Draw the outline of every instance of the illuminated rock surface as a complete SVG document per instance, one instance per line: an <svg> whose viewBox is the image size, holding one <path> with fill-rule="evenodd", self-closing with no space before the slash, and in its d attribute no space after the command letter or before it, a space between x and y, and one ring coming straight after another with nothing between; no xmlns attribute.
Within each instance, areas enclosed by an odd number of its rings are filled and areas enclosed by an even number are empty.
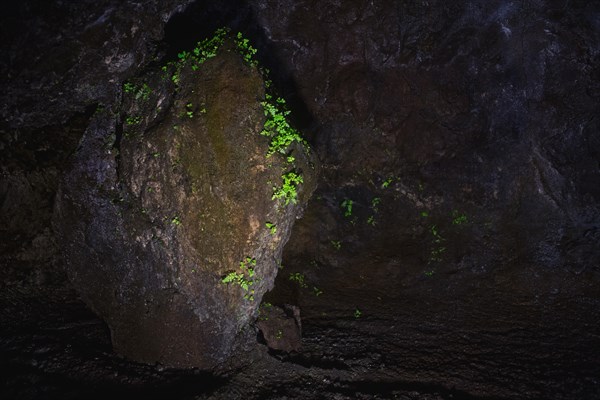
<svg viewBox="0 0 600 400"><path fill-rule="evenodd" d="M269 155L269 139L261 134L266 119L260 99L265 99L263 80L257 70L245 65L231 40L226 40L215 57L199 64L191 59L141 77L126 85L121 113L115 115L111 110L101 110L93 117L59 189L55 219L60 242L65 244L64 258L71 281L86 303L108 323L115 351L135 360L171 366L213 368L224 364L232 354L255 340L255 333L250 327L264 293L272 287L281 259L281 253L294 222L314 187L315 165L297 143L285 150L286 155L296 158L291 164L280 153ZM300 195L289 199L273 199L274 188L282 185L282 174L289 169L301 174L304 182L296 187ZM231 282L222 281L229 274L233 278Z"/></svg>

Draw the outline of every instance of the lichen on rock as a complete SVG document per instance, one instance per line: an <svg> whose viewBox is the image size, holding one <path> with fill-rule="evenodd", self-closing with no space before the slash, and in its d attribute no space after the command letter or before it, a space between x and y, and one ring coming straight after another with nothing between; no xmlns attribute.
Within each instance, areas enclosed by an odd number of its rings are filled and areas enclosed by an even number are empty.
<svg viewBox="0 0 600 400"><path fill-rule="evenodd" d="M272 288L282 253L295 219L299 217L315 186L317 162L304 140L291 141L283 151L270 152L270 140L262 135L267 120L263 102L271 97L265 91L265 80L251 54L240 52L240 38L235 39L225 31L217 31L221 38L212 55L201 59L203 52L182 53L179 61L132 79L124 85L122 105L98 112L85 132L69 172L65 174L57 196L54 224L66 246L65 257L70 278L86 303L108 323L116 352L138 361L180 367L221 368L231 356L254 341L256 336L251 326L264 293ZM283 178L290 173L301 175L301 183L296 182L297 197L290 201L274 198L275 191L285 185Z"/></svg>

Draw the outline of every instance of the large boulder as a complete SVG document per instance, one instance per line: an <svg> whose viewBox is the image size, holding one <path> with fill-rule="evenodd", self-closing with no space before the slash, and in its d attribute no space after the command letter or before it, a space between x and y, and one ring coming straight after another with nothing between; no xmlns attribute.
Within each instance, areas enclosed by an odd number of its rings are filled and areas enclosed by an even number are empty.
<svg viewBox="0 0 600 400"><path fill-rule="evenodd" d="M306 144L285 121L286 111L282 101L264 91L267 85L253 58L252 48L240 38L234 40L221 30L215 37L200 44L195 53L182 53L179 61L156 69L125 83L120 107L99 109L86 131L57 195L54 224L63 245L68 275L85 302L108 323L116 352L138 361L180 367L220 368L230 356L255 340L256 335L251 325L255 321L261 298L272 287L280 264L282 249L290 234L291 228L315 186L316 162Z"/></svg>

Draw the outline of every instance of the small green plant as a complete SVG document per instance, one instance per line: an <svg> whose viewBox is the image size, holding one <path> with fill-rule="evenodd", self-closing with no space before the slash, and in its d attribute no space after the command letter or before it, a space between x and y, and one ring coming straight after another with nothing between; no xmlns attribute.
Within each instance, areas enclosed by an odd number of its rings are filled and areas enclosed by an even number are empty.
<svg viewBox="0 0 600 400"><path fill-rule="evenodd" d="M179 53L178 54L178 59L181 61L186 61L191 55L191 53L187 51L183 51Z"/></svg>
<svg viewBox="0 0 600 400"><path fill-rule="evenodd" d="M374 213L378 213L379 209L378 207L381 202L381 198L377 197L376 197L372 199L371 204L371 209L372 209Z"/></svg>
<svg viewBox="0 0 600 400"><path fill-rule="evenodd" d="M421 217L424 217L425 218L429 216L429 213L427 211L423 211L420 213Z"/></svg>
<svg viewBox="0 0 600 400"><path fill-rule="evenodd" d="M171 223L176 226L180 226L181 225L181 221L179 217L177 216L176 216L171 219Z"/></svg>
<svg viewBox="0 0 600 400"><path fill-rule="evenodd" d="M123 86L124 92L128 94L134 95L136 100L142 99L144 100L148 100L152 91L152 90L147 83L143 83L140 87L130 82L126 82Z"/></svg>
<svg viewBox="0 0 600 400"><path fill-rule="evenodd" d="M285 100L281 98L275 98L271 95L267 93L265 96L265 101L261 102L266 118L261 135L271 138L269 149L267 155L270 156L275 153L286 154L290 145L295 142L306 144L297 130L292 127L288 122L287 117L291 112L285 108Z"/></svg>
<svg viewBox="0 0 600 400"><path fill-rule="evenodd" d="M432 277L435 273L435 271L433 270L429 270L424 272L424 275L428 277Z"/></svg>
<svg viewBox="0 0 600 400"><path fill-rule="evenodd" d="M276 225L270 222L266 222L266 226L269 230L271 235L274 235L276 233L277 229Z"/></svg>
<svg viewBox="0 0 600 400"><path fill-rule="evenodd" d="M148 100L152 91L150 87L149 87L147 83L143 83L140 87L137 88L135 95L135 99L137 100L141 99L146 100Z"/></svg>
<svg viewBox="0 0 600 400"><path fill-rule="evenodd" d="M219 48L223 45L225 37L229 31L227 28L220 28L215 31L212 37L197 42L196 47L191 52L185 51L178 53L179 62L176 68L176 70L171 79L175 84L179 84L179 75L181 68L181 66L191 60L191 68L193 71L197 71L203 63L217 55ZM163 67L165 72L169 67Z"/></svg>
<svg viewBox="0 0 600 400"><path fill-rule="evenodd" d="M191 59L192 63L192 70L196 71L200 65L217 55L219 48L223 45L225 37L229 31L227 28L220 28L215 31L212 37L203 40L196 43L196 45L192 52L184 51L178 53L178 58L180 63L184 63Z"/></svg>
<svg viewBox="0 0 600 400"><path fill-rule="evenodd" d="M453 210L452 213L452 217L453 219L452 224L455 225L462 225L468 223L468 219L466 215L467 214L461 213L460 214L458 210Z"/></svg>
<svg viewBox="0 0 600 400"><path fill-rule="evenodd" d="M430 253L430 261L440 262L443 260L442 256L446 249L445 247L436 247L432 249Z"/></svg>
<svg viewBox="0 0 600 400"><path fill-rule="evenodd" d="M323 294L323 291L318 288L313 286L313 292L316 297L317 297Z"/></svg>
<svg viewBox="0 0 600 400"><path fill-rule="evenodd" d="M280 328L277 332L275 337L277 338L275 339L279 339L278 340L283 338L283 333L281 329Z"/></svg>
<svg viewBox="0 0 600 400"><path fill-rule="evenodd" d="M142 119L142 118L138 116L127 116L125 120L126 125L136 125L140 123Z"/></svg>
<svg viewBox="0 0 600 400"><path fill-rule="evenodd" d="M290 202L294 204L297 203L297 199L298 195L297 190L298 186L303 183L303 177L300 175L292 171L291 171L282 175L282 186L278 187L274 186L273 188L274 192L272 198L273 200L278 199L283 199L287 206Z"/></svg>
<svg viewBox="0 0 600 400"><path fill-rule="evenodd" d="M330 244L331 242L332 246L337 250L340 250L342 245L341 241L333 240L331 240Z"/></svg>
<svg viewBox="0 0 600 400"><path fill-rule="evenodd" d="M372 215L368 217L367 222L369 225L374 226L376 225L376 223L375 219L373 215Z"/></svg>
<svg viewBox="0 0 600 400"><path fill-rule="evenodd" d="M341 203L341 207L344 211L344 216L346 217L350 217L352 214L353 205L353 201L350 199L346 199Z"/></svg>
<svg viewBox="0 0 600 400"><path fill-rule="evenodd" d="M127 82L125 84L124 82L123 88L126 93L133 93L135 90L135 86L133 83Z"/></svg>
<svg viewBox="0 0 600 400"><path fill-rule="evenodd" d="M244 298L247 300L253 301L255 292L252 288L255 282L254 278L255 274L256 258L247 257L240 262L239 271L234 271L227 274L226 276L222 278L221 282L225 284L234 284L240 287L245 293Z"/></svg>
<svg viewBox="0 0 600 400"><path fill-rule="evenodd" d="M185 105L186 111L185 113L187 117L191 119L192 118L194 117L193 104L190 102Z"/></svg>
<svg viewBox="0 0 600 400"><path fill-rule="evenodd" d="M236 36L235 42L238 50L241 55L246 63L250 66L254 67L258 65L258 63L254 57L257 52L255 48L251 46L248 39L244 38L241 32L238 32Z"/></svg>
<svg viewBox="0 0 600 400"><path fill-rule="evenodd" d="M168 62L167 64L161 67L161 69L163 72L163 79L172 79L172 75L170 71L173 67L176 64L173 62Z"/></svg>
<svg viewBox="0 0 600 400"><path fill-rule="evenodd" d="M361 317L362 315L362 313L357 307L354 312L354 317L357 319Z"/></svg>
<svg viewBox="0 0 600 400"><path fill-rule="evenodd" d="M433 245L432 249L430 253L430 262L442 262L442 254L446 251L446 247L442 246L442 244L445 240L441 235L436 225L432 225L430 228L430 231L433 237L432 243Z"/></svg>
<svg viewBox="0 0 600 400"><path fill-rule="evenodd" d="M293 281L298 283L298 284L301 288L305 288L309 286L305 283L305 278L304 274L296 272L297 273L290 273L289 278L290 281Z"/></svg>
<svg viewBox="0 0 600 400"><path fill-rule="evenodd" d="M393 181L394 179L393 177L389 177L382 183L381 188L388 188Z"/></svg>
<svg viewBox="0 0 600 400"><path fill-rule="evenodd" d="M171 77L171 81L175 84L178 85L180 81L180 72L178 68L172 75Z"/></svg>
<svg viewBox="0 0 600 400"><path fill-rule="evenodd" d="M207 60L216 56L219 48L221 47L228 32L228 28L220 28L215 31L212 37L198 42L196 46L193 50L193 53L196 59L195 60L197 64L202 64Z"/></svg>

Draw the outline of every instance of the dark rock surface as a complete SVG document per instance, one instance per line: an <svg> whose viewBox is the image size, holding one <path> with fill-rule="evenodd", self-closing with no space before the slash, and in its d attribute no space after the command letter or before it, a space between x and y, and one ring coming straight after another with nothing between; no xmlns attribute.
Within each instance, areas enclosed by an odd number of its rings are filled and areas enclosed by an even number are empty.
<svg viewBox="0 0 600 400"><path fill-rule="evenodd" d="M334 346L347 365L376 381L430 382L483 397L520 398L592 398L600 396L596 374L599 350L598 321L599 198L596 189L600 181L598 128L599 18L597 3L489 2L384 2L338 3L290 2L274 8L258 1L258 20L297 75L299 92L320 125L315 140L325 168L320 187L285 251L284 261L290 273L303 272L311 286L304 290L280 275L272 301L299 303L305 318L304 348L314 343L314 358ZM352 214L345 218L344 200L353 200ZM316 298L312 285L324 293ZM352 318L358 308L361 318Z"/></svg>
<svg viewBox="0 0 600 400"><path fill-rule="evenodd" d="M269 303L263 303L260 309L258 318L256 325L260 332L261 337L269 348L276 351L291 352L300 350L302 342L300 309L295 306L285 304L283 308L275 306Z"/></svg>
<svg viewBox="0 0 600 400"><path fill-rule="evenodd" d="M598 282L600 247L598 185L600 181L598 128L599 16L597 3L487 2L378 2L344 3L288 2L276 8L258 1L258 19L296 75L300 94L320 125L315 140L325 168L320 187L285 251L284 261L290 273L303 272L310 287L304 290L281 275L271 301L299 303L305 317L304 346L314 343L315 358L334 346L347 365L376 381L430 382L483 397L520 398L593 398L599 396L596 372L600 345L598 341ZM353 200L351 216L348 211L348 200ZM315 297L312 286L324 293Z"/></svg>
<svg viewBox="0 0 600 400"><path fill-rule="evenodd" d="M2 145L2 366L9 398L77 398L119 394L189 398L219 398L582 399L600 398L600 285L600 132L600 4L592 1L277 1L254 0L247 2L197 2L175 27L167 24L168 46L176 47L181 38L218 21L243 30L256 41L262 61L273 70L275 84L285 96L324 164L319 186L287 244L274 290L265 299L275 305L296 304L302 311L302 348L288 355L270 353L260 344L248 356L248 367L218 377L128 363L113 356L107 331L65 288L50 219L54 193L66 160L76 147L97 105L115 97L123 81L140 73L153 58L167 17L184 8L183 2L112 3L102 2L49 6L44 2L26 2L18 7L22 23L3 23L3 50ZM61 51L75 45L77 57L56 57L61 63L31 63L36 54L52 55L60 34L73 39L113 6L114 28L98 24L109 42L101 49L131 51L137 61L111 75L92 57L95 41L71 40ZM134 26L144 27L130 44L117 40ZM72 70L53 90L39 83Z"/></svg>
<svg viewBox="0 0 600 400"><path fill-rule="evenodd" d="M187 1L168 1L145 3L109 1L101 2L83 0L75 2L24 1L7 4L0 16L0 86L0 141L2 210L0 220L2 281L18 287L23 283L41 284L52 281L62 269L56 257L58 248L50 226L54 197L67 158L74 152L98 104L112 104L121 91L123 81L150 62L162 36L162 26L176 12L185 8Z"/></svg>

